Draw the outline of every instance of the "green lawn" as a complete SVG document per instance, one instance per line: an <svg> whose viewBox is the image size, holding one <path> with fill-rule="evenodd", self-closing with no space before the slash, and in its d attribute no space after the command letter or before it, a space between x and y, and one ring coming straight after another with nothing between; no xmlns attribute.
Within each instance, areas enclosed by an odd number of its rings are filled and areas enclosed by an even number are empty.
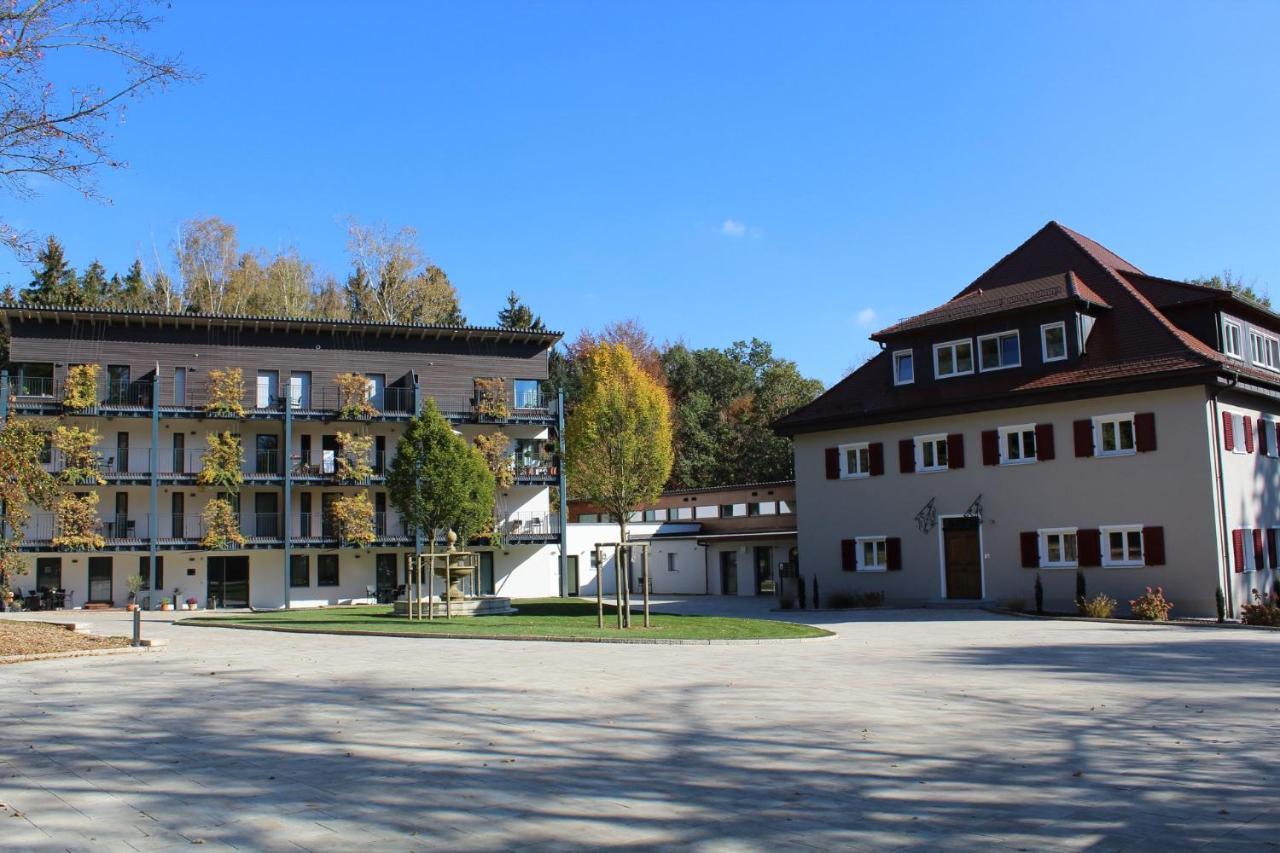
<svg viewBox="0 0 1280 853"><path fill-rule="evenodd" d="M641 613L633 613L633 629L620 632L616 627L616 611L606 604L606 629L597 629L595 601L550 598L512 601L518 614L415 621L393 616L390 605L344 607L187 618L184 623L204 625L232 625L272 630L338 633L348 632L448 634L484 637L739 640L821 637L831 633L808 625L768 620L686 615L652 614L650 629L643 629Z"/></svg>

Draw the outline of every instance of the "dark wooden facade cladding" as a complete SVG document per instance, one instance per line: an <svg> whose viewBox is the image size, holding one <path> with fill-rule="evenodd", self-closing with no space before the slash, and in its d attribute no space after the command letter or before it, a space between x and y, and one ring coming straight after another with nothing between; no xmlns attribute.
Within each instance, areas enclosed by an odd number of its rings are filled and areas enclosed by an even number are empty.
<svg viewBox="0 0 1280 853"><path fill-rule="evenodd" d="M422 395L450 402L472 398L475 378L506 378L510 399L512 379L544 380L548 375L548 354L556 335L529 336L522 340L490 330L442 330L437 334L407 327L403 336L368 330L351 324L334 325L333 329L261 330L250 320L241 325L211 323L203 318L175 318L175 323L142 323L71 315L38 321L9 315L10 362L55 363L55 379L63 379L70 364L128 365L135 380L149 375L160 365L160 401L163 406L173 399L174 367L190 369L189 387L200 387L211 369L240 368L244 372L246 395L252 398L257 370L278 370L282 390L291 372L311 372L313 395L335 394L334 376L344 372L385 374L387 387L413 383L405 376L416 373Z"/></svg>

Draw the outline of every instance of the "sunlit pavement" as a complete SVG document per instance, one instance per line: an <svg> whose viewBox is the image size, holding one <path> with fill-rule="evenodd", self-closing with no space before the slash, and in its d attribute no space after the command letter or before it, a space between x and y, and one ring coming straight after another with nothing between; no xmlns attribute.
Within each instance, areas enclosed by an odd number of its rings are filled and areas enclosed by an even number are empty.
<svg viewBox="0 0 1280 853"><path fill-rule="evenodd" d="M171 614L146 614L144 633L171 640L162 653L27 663L0 668L0 699L7 721L0 743L0 847L7 849L169 849L186 846L323 850L682 847L706 849L863 848L1176 849L1274 846L1280 836L1280 749L1273 731L1280 707L1280 633L1032 621L974 612L895 611L767 613L767 600L662 599L662 610L802 619L837 631L836 641L735 646L594 645L293 635L171 626ZM127 613L74 614L97 632L128 633Z"/></svg>

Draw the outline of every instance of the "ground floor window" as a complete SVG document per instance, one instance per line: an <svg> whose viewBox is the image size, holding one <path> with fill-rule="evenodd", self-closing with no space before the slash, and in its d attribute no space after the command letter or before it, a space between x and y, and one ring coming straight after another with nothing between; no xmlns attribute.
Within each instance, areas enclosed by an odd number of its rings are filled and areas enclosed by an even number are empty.
<svg viewBox="0 0 1280 853"><path fill-rule="evenodd" d="M335 554L323 554L317 556L317 586L339 586L339 556Z"/></svg>
<svg viewBox="0 0 1280 853"><path fill-rule="evenodd" d="M295 554L290 556L290 587L310 587L310 560L308 555Z"/></svg>
<svg viewBox="0 0 1280 853"><path fill-rule="evenodd" d="M1045 568L1073 568L1078 565L1077 544L1077 532L1074 528L1040 530L1040 554L1041 566Z"/></svg>
<svg viewBox="0 0 1280 853"><path fill-rule="evenodd" d="M857 571L883 571L887 569L887 540L883 537L861 537L856 540L858 557L857 564Z"/></svg>
<svg viewBox="0 0 1280 853"><path fill-rule="evenodd" d="M1141 526L1103 527L1102 535L1105 548L1103 558L1103 567L1135 567L1144 565L1143 546L1143 534Z"/></svg>
<svg viewBox="0 0 1280 853"><path fill-rule="evenodd" d="M36 558L36 589L62 589L61 569L62 563L61 558L55 557L51 558Z"/></svg>

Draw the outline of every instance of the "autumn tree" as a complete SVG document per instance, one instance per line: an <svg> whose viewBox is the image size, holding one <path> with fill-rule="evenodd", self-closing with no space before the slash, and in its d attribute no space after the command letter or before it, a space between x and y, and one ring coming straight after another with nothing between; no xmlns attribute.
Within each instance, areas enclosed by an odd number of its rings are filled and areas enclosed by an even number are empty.
<svg viewBox="0 0 1280 853"><path fill-rule="evenodd" d="M603 343L594 347L587 356L582 370L583 394L565 426L569 475L575 493L617 518L619 527L619 541L625 553L628 520L632 511L658 498L669 478L673 462L671 414L666 391L641 367L630 350L620 343ZM629 625L629 615L624 608L624 619Z"/></svg>
<svg viewBox="0 0 1280 853"><path fill-rule="evenodd" d="M427 262L419 245L417 231L407 226L394 232L384 225L364 225L353 220L348 225L348 248L353 270L347 281L346 291L351 318L370 322L463 325L466 319L461 313L455 289L442 269Z"/></svg>
<svg viewBox="0 0 1280 853"><path fill-rule="evenodd" d="M0 182L12 197L27 198L48 182L60 183L90 198L99 197L95 180L103 168L117 168L125 165L110 153L109 126L130 101L156 89L191 76L176 59L153 55L142 46L141 39L159 20L146 11L161 4L139 0L11 0L0 7L0 79L5 95L0 111ZM11 223L0 221L0 242L24 258L31 251L31 238Z"/></svg>
<svg viewBox="0 0 1280 853"><path fill-rule="evenodd" d="M1245 282L1242 277L1234 274L1229 268L1220 275L1187 279L1188 283L1232 292L1266 309L1271 309L1271 300L1266 292L1259 292L1255 284Z"/></svg>
<svg viewBox="0 0 1280 853"><path fill-rule="evenodd" d="M495 481L481 453L462 437L456 434L437 408L433 399L427 398L420 413L410 420L397 444L396 453L387 473L387 484L390 501L405 522L429 538L433 548L437 533L451 528L462 542L488 529L494 521Z"/></svg>
<svg viewBox="0 0 1280 853"><path fill-rule="evenodd" d="M4 509L4 523L0 527L0 602L10 590L13 578L26 572L20 551L26 527L30 520L32 505L48 511L61 495L62 488L41 462L47 436L39 423L26 419L9 419L0 430L0 470L5 473L0 479L0 504Z"/></svg>
<svg viewBox="0 0 1280 853"><path fill-rule="evenodd" d="M535 331L545 331L546 328L540 316L535 315L531 309L521 301L515 292L511 291L508 296L506 306L499 310L497 317L498 325L503 328L520 329L527 329Z"/></svg>

